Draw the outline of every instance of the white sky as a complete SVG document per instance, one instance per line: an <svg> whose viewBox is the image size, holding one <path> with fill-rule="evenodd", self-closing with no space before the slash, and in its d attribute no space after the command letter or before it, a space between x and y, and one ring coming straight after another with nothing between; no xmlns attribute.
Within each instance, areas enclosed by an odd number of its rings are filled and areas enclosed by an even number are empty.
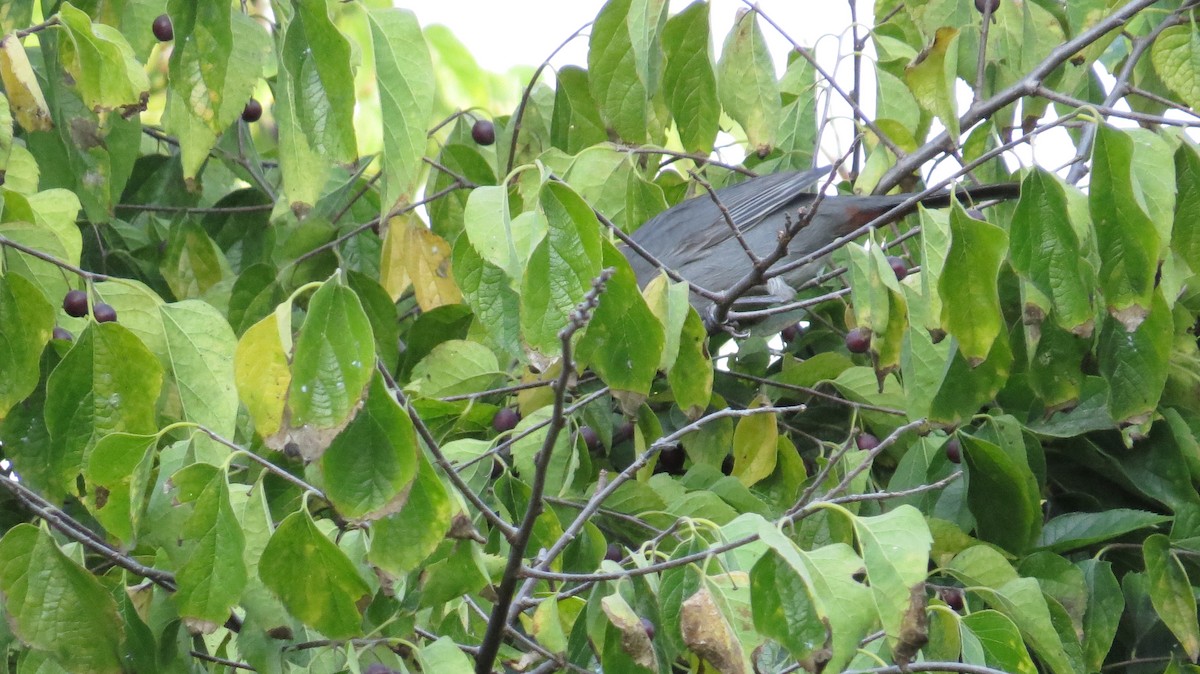
<svg viewBox="0 0 1200 674"><path fill-rule="evenodd" d="M396 4L413 10L422 24L439 23L447 26L474 54L481 65L495 72L503 72L515 65L536 65L541 63L564 39L586 22L593 20L604 4L602 0L425 0L410 1L397 0ZM756 3L761 11L785 28L802 46L811 47L818 36L849 26L849 11L845 2L820 3L802 0L760 0ZM712 0L710 14L714 35L714 46L719 50L722 39L732 25L736 12L747 6L738 0ZM552 65L586 65L587 40L581 39L571 44L552 61ZM763 25L768 42L782 65L788 44L775 30ZM689 5L691 0L670 0L670 12L674 14ZM867 12L873 3L859 2ZM860 17L860 21L870 22L868 17Z"/></svg>
<svg viewBox="0 0 1200 674"><path fill-rule="evenodd" d="M396 4L413 10L423 25L438 23L447 26L486 69L502 73L517 65L537 66L562 42L583 24L592 20L604 4L603 0L396 0ZM763 14L784 29L799 45L815 50L819 61L826 70L837 73L840 82L849 83L852 67L849 57L838 64L837 57L851 53L849 30L851 19L848 3L835 0L823 2L808 0L758 0L755 4ZM718 51L739 10L748 6L740 0L710 0L710 17L714 48ZM1064 131L1058 139L1052 132L1034 141L1042 147L1036 149L1042 164L1053 168L1074 153ZM773 27L760 18L760 26L776 60L777 75L783 74L790 43ZM848 122L835 123L832 131L821 138L826 157L837 157L854 131ZM583 36L569 44L550 62L553 67L568 65L586 66L587 39ZM863 107L869 112L873 109L874 85L869 68L864 70ZM873 1L859 0L859 23L868 27L873 23ZM835 97L830 113L833 119L848 120L851 111ZM1035 153L1023 146L1011 158L1027 164ZM692 0L669 0L672 15L689 5ZM969 90L960 85L960 113L970 102Z"/></svg>

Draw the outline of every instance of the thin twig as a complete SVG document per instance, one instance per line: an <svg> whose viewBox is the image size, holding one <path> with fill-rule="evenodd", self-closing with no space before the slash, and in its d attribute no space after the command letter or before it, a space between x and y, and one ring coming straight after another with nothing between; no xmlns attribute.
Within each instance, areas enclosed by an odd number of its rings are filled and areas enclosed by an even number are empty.
<svg viewBox="0 0 1200 674"><path fill-rule="evenodd" d="M496 592L496 597L483 639L476 657L476 674L489 674L503 636L505 626L511 623L514 616L510 614L517 586L520 581L524 555L537 520L544 508L543 494L553 449L566 422L564 413L566 394L574 369L572 354L572 337L589 323L608 281L615 272L614 268L605 268L592 283L592 288L569 316L569 323L558 334L561 345L561 374L554 388L555 394L551 421L541 448L534 457L534 468L527 508L516 534L510 541L510 548L504 573Z"/></svg>
<svg viewBox="0 0 1200 674"><path fill-rule="evenodd" d="M463 497L494 527L507 539L511 541L518 531L486 504L483 500L463 479L454 469L438 444L432 433L388 370L386 366L379 362L376 369L381 373L387 386L402 407L406 410L417 432L428 448L436 463Z"/></svg>
<svg viewBox="0 0 1200 674"><path fill-rule="evenodd" d="M0 484L22 502L24 506L57 531L115 565L150 581L171 592L175 591L177 586L173 574L146 566L114 549L80 523L19 482L9 478L0 478Z"/></svg>

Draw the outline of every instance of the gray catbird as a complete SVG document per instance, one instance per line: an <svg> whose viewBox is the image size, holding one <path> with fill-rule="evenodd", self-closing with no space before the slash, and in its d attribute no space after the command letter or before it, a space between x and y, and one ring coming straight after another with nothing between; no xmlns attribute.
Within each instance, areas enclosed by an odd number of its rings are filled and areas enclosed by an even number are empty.
<svg viewBox="0 0 1200 674"><path fill-rule="evenodd" d="M775 251L789 215L794 224L799 218L799 209L811 204L817 196L812 190L829 168L768 174L713 192L729 214L727 219L708 193L684 201L650 219L630 236L632 241L688 282L716 293L728 290L753 269L753 263L733 233L728 220L738 225L744 242L760 259ZM788 254L772 266L777 268L805 257L862 226L910 198L911 194L880 196L826 196L818 205L814 216L789 243ZM786 299L786 292L815 277L825 262L818 260L781 274L780 279L787 287L774 284L768 295ZM1018 183L970 187L956 191L960 200L1014 199L1019 194ZM628 246L623 250L638 278L639 286L645 286L660 270ZM951 201L950 192L938 192L917 202L927 207L947 207ZM706 319L713 302L693 292L690 297L693 304Z"/></svg>

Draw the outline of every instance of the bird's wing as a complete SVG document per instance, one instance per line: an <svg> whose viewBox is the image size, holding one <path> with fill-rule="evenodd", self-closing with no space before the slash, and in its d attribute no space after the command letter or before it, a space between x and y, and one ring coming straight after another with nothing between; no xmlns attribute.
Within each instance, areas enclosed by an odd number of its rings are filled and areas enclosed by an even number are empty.
<svg viewBox="0 0 1200 674"><path fill-rule="evenodd" d="M803 195L811 192L819 179L830 171L829 167L804 171L778 173L753 178L738 184L717 190L715 193L740 231L745 232L768 216L779 211ZM701 194L679 206L700 201L689 215L696 218L698 226L690 230L695 233L678 242L680 251L704 251L734 236L724 216L708 194Z"/></svg>

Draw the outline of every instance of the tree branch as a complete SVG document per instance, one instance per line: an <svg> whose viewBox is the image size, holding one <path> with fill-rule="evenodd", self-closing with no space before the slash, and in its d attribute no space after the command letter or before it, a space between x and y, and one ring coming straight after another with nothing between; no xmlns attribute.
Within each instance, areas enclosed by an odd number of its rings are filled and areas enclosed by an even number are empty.
<svg viewBox="0 0 1200 674"><path fill-rule="evenodd" d="M490 674L505 628L510 622L509 612L520 576L523 559L537 519L544 508L543 494L551 457L559 435L566 422L564 411L566 394L574 368L571 339L574 335L588 324L608 281L615 272L614 268L607 268L592 282L592 288L571 314L569 324L558 333L562 351L560 376L554 388L555 395L551 420L542 447L534 457L534 471L527 510L515 536L510 541L510 549L504 574L496 593L496 598L483 640L476 658L476 674Z"/></svg>

